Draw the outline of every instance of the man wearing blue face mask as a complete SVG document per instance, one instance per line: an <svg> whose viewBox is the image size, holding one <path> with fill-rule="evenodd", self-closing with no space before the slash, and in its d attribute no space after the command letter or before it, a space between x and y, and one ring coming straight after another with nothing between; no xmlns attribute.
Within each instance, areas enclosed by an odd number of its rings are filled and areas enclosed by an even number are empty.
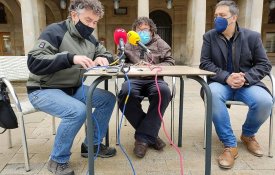
<svg viewBox="0 0 275 175"><path fill-rule="evenodd" d="M212 92L213 104L213 121L218 136L220 140L224 145L224 149L218 159L219 166L223 168L232 168L234 164L234 160L238 157L237 142L230 124L230 119L225 102L229 100L234 100L241 101L248 105L249 109L246 119L242 127L242 133L240 138L250 153L259 157L263 156L263 152L255 136L260 127L270 115L273 103L272 98L267 88L261 81L271 70L271 65L262 44L261 37L259 33L239 27L237 21L239 10L234 1L221 1L216 5L214 22L215 29L209 31L204 35L201 56L200 68L206 70L211 71L216 73L216 75L208 78L209 85Z"/></svg>
<svg viewBox="0 0 275 175"><path fill-rule="evenodd" d="M125 115L128 120L135 129L135 142L134 153L137 157L141 158L145 156L148 147L151 147L157 150L162 150L166 145L158 136L161 123L158 112L158 107L159 97L155 82L154 77L143 77L139 78L130 78L131 88L131 93L127 102L127 106L125 110ZM171 47L156 33L157 29L153 21L147 17L140 17L133 23L132 28L134 30L139 34L141 41L151 52L149 55L142 47L134 46L128 43L125 46L126 63L132 64L149 63L154 65L173 66L175 62L171 54ZM162 97L161 110L162 115L163 115L171 99L171 93L167 83L163 79L163 77L158 77L158 83ZM124 102L128 92L128 82L124 82L118 97L119 99L119 106L121 110L123 110ZM144 97L148 97L150 105L147 112L143 112L141 104Z"/></svg>
<svg viewBox="0 0 275 175"><path fill-rule="evenodd" d="M92 34L93 30L96 26L99 19L102 18L104 13L102 4L97 0L72 0L69 9L70 15L67 20L49 25L41 34L33 49L28 53L28 67L31 72L27 84L27 89L29 98L34 107L53 116L61 118L48 164L47 168L51 172L58 175L73 175L74 171L70 167L68 163L71 155L70 151L75 137L86 119L86 96L88 88L86 85L82 90L81 85L83 74L87 68L98 65L105 66L113 61L113 57L95 38ZM92 116L98 123L99 128L94 127L94 151L100 150L98 156L106 158L114 156L117 149L105 146L101 143L106 134L109 122L116 100L114 95L107 91L100 89L96 89L92 99L93 108L95 108ZM81 147L81 156L87 157L87 139L85 139Z"/></svg>

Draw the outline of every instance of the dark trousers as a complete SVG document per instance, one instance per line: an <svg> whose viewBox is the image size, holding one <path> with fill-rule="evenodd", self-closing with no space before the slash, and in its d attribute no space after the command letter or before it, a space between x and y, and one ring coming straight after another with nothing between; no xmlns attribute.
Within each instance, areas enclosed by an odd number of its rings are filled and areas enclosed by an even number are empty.
<svg viewBox="0 0 275 175"><path fill-rule="evenodd" d="M129 122L136 130L135 134L135 138L150 143L154 143L158 135L159 130L161 126L161 120L159 116L158 109L159 97L158 93L154 79L146 80L134 79L130 80L131 85L131 89L129 98L127 102L125 112L124 114ZM161 100L160 110L162 115L163 115L171 99L171 93L167 83L161 78L158 81L158 85L160 89L161 96ZM118 96L119 100L119 107L122 112L126 96L128 93L128 83L126 80L122 85L121 91ZM147 112L143 111L141 103L144 97L148 97L150 103Z"/></svg>

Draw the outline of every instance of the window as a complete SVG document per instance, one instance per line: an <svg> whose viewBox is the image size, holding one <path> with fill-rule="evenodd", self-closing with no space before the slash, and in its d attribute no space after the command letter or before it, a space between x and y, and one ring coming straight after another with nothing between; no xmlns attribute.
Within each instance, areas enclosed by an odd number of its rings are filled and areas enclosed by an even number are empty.
<svg viewBox="0 0 275 175"><path fill-rule="evenodd" d="M11 55L12 51L11 44L10 33L6 32L0 32L0 56L2 56Z"/></svg>
<svg viewBox="0 0 275 175"><path fill-rule="evenodd" d="M268 23L271 24L273 23L274 25L275 21L275 8L273 9L271 9L269 13Z"/></svg>
<svg viewBox="0 0 275 175"><path fill-rule="evenodd" d="M118 9L114 9L114 14L117 15L127 15L127 7L119 7Z"/></svg>
<svg viewBox="0 0 275 175"><path fill-rule="evenodd" d="M7 22L5 10L5 6L1 3L0 4L0 24L7 24Z"/></svg>
<svg viewBox="0 0 275 175"><path fill-rule="evenodd" d="M275 53L275 32L271 33L266 33L266 52L269 53Z"/></svg>

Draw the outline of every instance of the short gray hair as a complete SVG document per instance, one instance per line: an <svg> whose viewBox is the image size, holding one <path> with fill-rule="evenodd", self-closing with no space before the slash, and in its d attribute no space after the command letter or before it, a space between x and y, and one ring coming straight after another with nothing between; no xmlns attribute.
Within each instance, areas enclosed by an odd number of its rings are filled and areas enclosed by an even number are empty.
<svg viewBox="0 0 275 175"><path fill-rule="evenodd" d="M154 24L153 20L147 17L138 17L140 18L136 19L132 25L132 30L136 30L137 27L143 24L146 24L150 26L150 30L154 33L158 32L157 31L157 28L155 22Z"/></svg>
<svg viewBox="0 0 275 175"><path fill-rule="evenodd" d="M239 13L239 9L236 3L234 2L236 1L230 0L223 0L221 1L217 4L216 5L215 9L217 9L217 7L222 6L228 6L229 8L229 10L232 15L237 15L238 17Z"/></svg>
<svg viewBox="0 0 275 175"><path fill-rule="evenodd" d="M98 17L102 18L104 14L104 8L101 3L100 1L96 0L72 0L69 7L69 12L74 11L78 12L79 14L84 9L92 10L93 11L95 15L100 16Z"/></svg>

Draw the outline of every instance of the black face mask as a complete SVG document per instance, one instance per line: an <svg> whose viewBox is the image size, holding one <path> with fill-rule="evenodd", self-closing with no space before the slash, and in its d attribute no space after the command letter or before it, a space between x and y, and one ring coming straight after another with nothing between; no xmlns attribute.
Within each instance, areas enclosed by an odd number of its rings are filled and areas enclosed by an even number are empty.
<svg viewBox="0 0 275 175"><path fill-rule="evenodd" d="M78 31L83 38L88 39L94 30L94 28L92 28L88 26L87 26L84 24L79 20L75 26Z"/></svg>

